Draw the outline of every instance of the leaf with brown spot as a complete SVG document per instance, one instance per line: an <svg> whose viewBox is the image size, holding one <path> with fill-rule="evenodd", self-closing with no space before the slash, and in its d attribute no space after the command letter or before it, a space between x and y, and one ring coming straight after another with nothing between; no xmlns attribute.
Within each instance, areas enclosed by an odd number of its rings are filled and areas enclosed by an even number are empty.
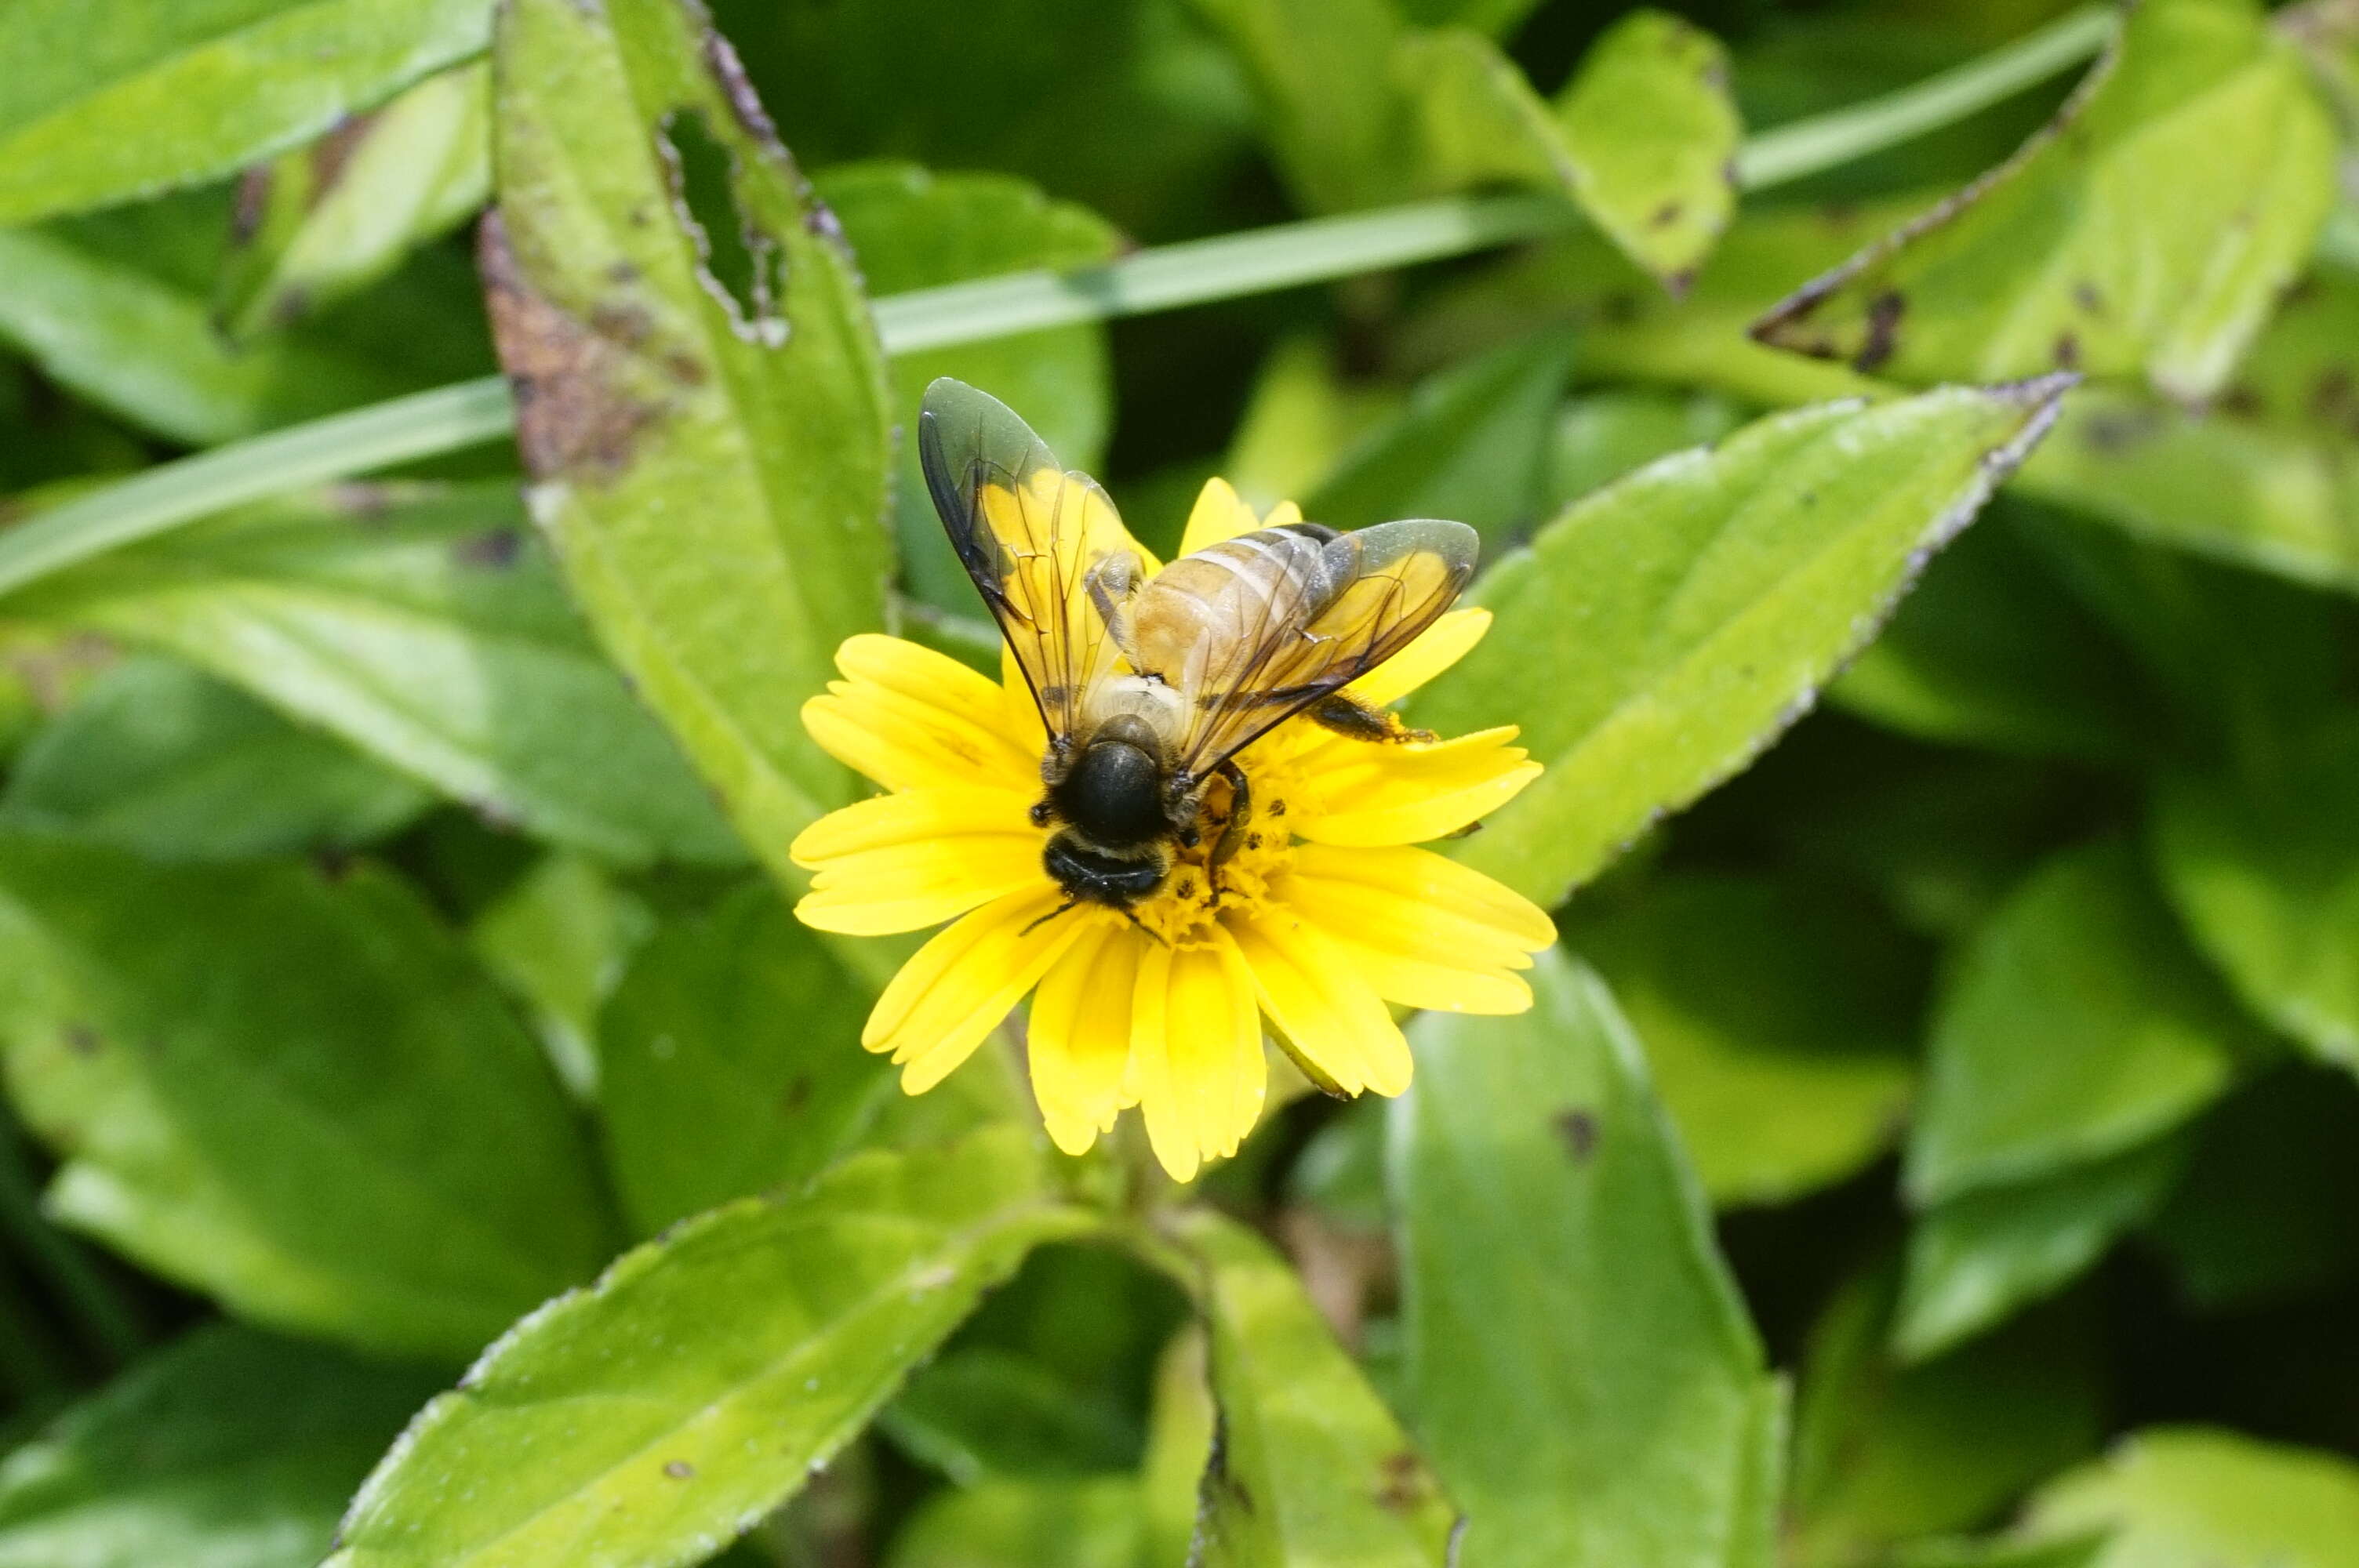
<svg viewBox="0 0 2359 1568"><path fill-rule="evenodd" d="M787 844L818 813L851 798L850 775L812 744L798 719L801 703L824 687L843 638L882 626L893 552L886 517L890 407L883 361L852 259L811 198L702 10L687 0L511 0L495 28L495 147L501 185L499 222L486 225L483 266L503 361L516 384L533 510L607 652L689 753L756 854L788 878Z"/></svg>
<svg viewBox="0 0 2359 1568"><path fill-rule="evenodd" d="M2009 161L1944 204L1791 295L1754 326L1758 340L1913 384L2018 378L2058 367L2057 344L2069 333L2080 368L2099 376L2142 375L2166 395L2194 402L2217 393L2305 260L2333 200L2334 125L2293 46L2267 28L2256 6L2210 0L2152 0L2130 11L2114 49L2055 118Z"/></svg>
<svg viewBox="0 0 2359 1568"><path fill-rule="evenodd" d="M1448 1559L1456 1517L1431 1470L1338 1343L1290 1269L1251 1232L1206 1208L1185 1210L1176 1222L1179 1239L1202 1264L1200 1298L1211 1328L1211 1381L1220 1411L1212 1456L1203 1476L1193 1562L1200 1568L1440 1568Z"/></svg>

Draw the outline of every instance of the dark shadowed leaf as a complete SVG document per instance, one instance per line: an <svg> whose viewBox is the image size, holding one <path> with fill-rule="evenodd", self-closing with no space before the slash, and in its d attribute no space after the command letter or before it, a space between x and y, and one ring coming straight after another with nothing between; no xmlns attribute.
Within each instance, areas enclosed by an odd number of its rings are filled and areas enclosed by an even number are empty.
<svg viewBox="0 0 2359 1568"><path fill-rule="evenodd" d="M2029 1178L1976 1189L1936 1206L1919 1218L1909 1237L1903 1289L1892 1333L1894 1353L1906 1362L1934 1356L2001 1321L2016 1309L2055 1292L2094 1264L2109 1246L2158 1209L2186 1168L2187 1141L2173 1135Z"/></svg>
<svg viewBox="0 0 2359 1568"><path fill-rule="evenodd" d="M326 1551L344 1501L404 1422L444 1380L441 1373L362 1361L342 1352L218 1324L198 1330L59 1418L0 1465L0 1566L17 1568L310 1568Z"/></svg>
<svg viewBox="0 0 2359 1568"><path fill-rule="evenodd" d="M2184 1121L2223 1094L2243 1061L2267 1050L2186 941L2126 843L2108 838L2055 856L2025 881L1973 940L1951 968L1930 1028L1926 1080L1907 1156L1907 1189L1917 1205L1937 1204L1979 1188L2041 1177L2147 1143Z"/></svg>
<svg viewBox="0 0 2359 1568"><path fill-rule="evenodd" d="M583 855L562 851L549 852L468 922L467 942L486 968L523 1004L554 1068L577 1098L594 1101L599 1080L596 1038L599 1011L637 947L651 935L655 918L647 904Z"/></svg>
<svg viewBox="0 0 2359 1568"><path fill-rule="evenodd" d="M2359 1563L2359 1466L2343 1455L2260 1442L2228 1431L2193 1427L2153 1427L2133 1433L2108 1454L2054 1481L2035 1498L2019 1533L2038 1541L2110 1531L2110 1539L2092 1560L2093 1568L2165 1568L2201 1563L2209 1568L2351 1568Z"/></svg>
<svg viewBox="0 0 2359 1568"><path fill-rule="evenodd" d="M1807 881L1673 873L1651 883L1632 901L1585 914L1577 907L1560 928L1565 945L1598 968L1645 1046L1651 1075L1708 1195L1717 1204L1783 1202L1853 1173L1886 1149L1902 1129L1914 1076L1913 1044L1923 957L1866 899Z"/></svg>
<svg viewBox="0 0 2359 1568"><path fill-rule="evenodd" d="M2180 919L2248 1007L2320 1059L2359 1073L2359 724L2339 716L2299 739L2272 769L2166 774L2157 793L2152 827L2157 868Z"/></svg>
<svg viewBox="0 0 2359 1568"><path fill-rule="evenodd" d="M1662 814L1682 806L1745 764L1807 707L1820 685L1863 643L1930 553L1956 533L2044 428L2061 384L2046 382L1993 390L1953 388L1879 405L1832 404L1760 420L1713 448L1669 458L1579 503L1539 530L1529 549L1495 562L1472 595L1498 617L1488 638L1413 706L1416 721L1451 733L1510 722L1548 772L1463 847L1462 858L1547 904L1557 902Z"/></svg>
<svg viewBox="0 0 2359 1568"><path fill-rule="evenodd" d="M1399 414L1372 428L1340 457L1335 469L1302 502L1307 516L1340 528L1359 528L1401 517L1443 517L1466 522L1481 532L1486 550L1497 554L1538 515L1554 419L1573 349L1569 336L1553 334L1470 360L1421 384Z"/></svg>
<svg viewBox="0 0 2359 1568"><path fill-rule="evenodd" d="M26 590L10 606L31 618L98 631L176 654L493 817L630 863L666 858L729 861L743 852L667 735L648 717L593 646L524 519L512 485L500 483L451 489L359 486L267 504L97 558Z"/></svg>
<svg viewBox="0 0 2359 1568"><path fill-rule="evenodd" d="M995 1479L969 1488L937 1493L897 1533L884 1568L1173 1568L1144 1558L1145 1532L1139 1483L1130 1476L1104 1476L1087 1479Z"/></svg>
<svg viewBox="0 0 2359 1568"><path fill-rule="evenodd" d="M174 660L148 657L128 660L100 677L69 708L32 736L9 776L0 815L15 824L65 832L160 860L205 860L353 847L380 837L416 816L432 801L428 790L324 735L299 727L235 688Z"/></svg>
<svg viewBox="0 0 2359 1568"><path fill-rule="evenodd" d="M476 62L428 78L372 114L346 122L322 141L250 171L239 193L239 218L214 307L223 331L234 339L252 339L358 292L391 272L410 251L449 232L482 206L490 194L489 66Z"/></svg>
<svg viewBox="0 0 2359 1568"><path fill-rule="evenodd" d="M1390 1164L1403 1281L1408 1383L1417 1428L1444 1482L1468 1514L1466 1561L1503 1568L1610 1568L1644 1562L1767 1568L1782 1447L1784 1398L1714 1243L1709 1210L1648 1082L1641 1046L1597 977L1558 952L1538 957L1534 1011L1512 1021L1426 1014L1412 1030L1419 1076L1392 1110Z"/></svg>
<svg viewBox="0 0 2359 1568"><path fill-rule="evenodd" d="M1590 392L1571 398L1559 414L1542 495L1546 510L1558 510L1657 459L1688 448L1717 441L1745 423L1745 410L1732 400L1706 393L1681 395L1631 389Z"/></svg>
<svg viewBox="0 0 2359 1568"><path fill-rule="evenodd" d="M2349 1223L2351 1202L2359 1192L2359 1143L2349 1133L2359 1121L2359 1087L2330 1070L2290 1065L2264 1077L2221 1106L2198 1130L2187 1174L2145 1233L2171 1262L2181 1292L2197 1306L2213 1313L2275 1305L2327 1291L2359 1275L2359 1231Z"/></svg>
<svg viewBox="0 0 2359 1568"><path fill-rule="evenodd" d="M1442 1568L1456 1517L1423 1459L1334 1338L1291 1269L1252 1232L1206 1208L1182 1214L1178 1234L1201 1266L1201 1299L1210 1329L1210 1378L1220 1417L1202 1489L1192 1562L1203 1568Z"/></svg>
<svg viewBox="0 0 2359 1568"><path fill-rule="evenodd" d="M610 1236L587 1145L543 1061L499 997L405 885L368 866L332 878L306 865L266 862L164 868L97 849L14 835L0 840L0 927L7 1080L27 1120L65 1159L46 1201L64 1219L256 1319L389 1351L463 1357L524 1310L594 1270Z"/></svg>
<svg viewBox="0 0 2359 1568"><path fill-rule="evenodd" d="M879 1426L909 1455L934 1467L960 1486L973 1486L993 1476L1070 1476L1125 1470L1136 1463L1140 1434L1125 1414L1034 1357L987 1344L954 1347L913 1376L897 1399L880 1414Z"/></svg>
<svg viewBox="0 0 2359 1568"><path fill-rule="evenodd" d="M0 89L0 225L13 225L216 178L330 129L341 116L371 107L409 81L484 49L489 32L489 0L227 0L158 5L136 0L18 0L0 14L0 57L12 62Z"/></svg>
<svg viewBox="0 0 2359 1568"><path fill-rule="evenodd" d="M1896 1365L1886 1348L1897 1278L1881 1266L1847 1283L1812 1330L1797 1409L1791 1498L1793 1557L1816 1568L1876 1562L1885 1548L1910 1538L1982 1524L2034 1483L2095 1449L2103 1431L2104 1404L2093 1320L2071 1303L2027 1316L1950 1355L1915 1367Z"/></svg>
<svg viewBox="0 0 2359 1568"><path fill-rule="evenodd" d="M1913 384L2023 376L2061 367L2107 376L2141 375L2173 398L2204 400L2223 387L2277 296L2303 265L2333 200L2334 128L2294 48L2267 27L2259 6L2236 0L2154 0L2129 13L2110 61L2015 159L1944 206L1791 297L1756 329L1763 340Z"/></svg>
<svg viewBox="0 0 2359 1568"><path fill-rule="evenodd" d="M859 1431L899 1382L1038 1242L1082 1231L1093 1222L1055 1197L1030 1133L1004 1128L929 1152L864 1154L792 1195L739 1202L708 1213L625 1256L593 1287L565 1296L520 1324L477 1364L460 1389L432 1402L362 1490L345 1521L333 1568L518 1568L560 1561L575 1568L663 1568L701 1561L795 1491Z"/></svg>
<svg viewBox="0 0 2359 1568"><path fill-rule="evenodd" d="M2117 762L2149 753L2169 731L2137 662L2070 590L2056 581L2048 562L2023 531L2040 525L2004 496L1984 521L1938 558L1882 633L1828 690L1831 701L1850 711L1921 739L2036 756Z"/></svg>
<svg viewBox="0 0 2359 1568"><path fill-rule="evenodd" d="M618 0L587 12L569 0L517 0L501 12L495 52L495 153L502 222L486 225L483 261L501 356L519 391L521 449L535 481L531 503L602 642L693 759L756 855L787 875L786 845L819 812L850 799L850 778L802 730L799 706L824 687L843 638L882 625L893 554L887 514L890 403L884 366L852 258L824 210L812 203L728 52L685 0Z"/></svg>
<svg viewBox="0 0 2359 1568"><path fill-rule="evenodd" d="M724 1200L801 1182L862 1142L937 1141L988 1115L1011 1114L1019 1101L1001 1052L988 1049L927 1097L906 1097L889 1063L860 1048L860 1032L874 998L766 886L748 885L708 911L671 919L640 951L603 1014L599 1033L605 1136L615 1183L634 1231L643 1235Z"/></svg>

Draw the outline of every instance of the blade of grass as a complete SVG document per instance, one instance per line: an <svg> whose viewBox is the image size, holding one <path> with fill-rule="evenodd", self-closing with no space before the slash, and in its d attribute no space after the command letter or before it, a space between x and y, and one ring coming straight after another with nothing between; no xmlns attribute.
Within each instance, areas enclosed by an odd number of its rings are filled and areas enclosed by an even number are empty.
<svg viewBox="0 0 2359 1568"><path fill-rule="evenodd" d="M875 316L887 352L899 354L1061 325L1158 311L1458 255L1568 230L1582 220L1567 200L1519 193L1446 198L1146 249L1106 265L1066 273L1027 272L878 298ZM246 502L497 439L514 429L514 404L503 378L490 376L359 408L168 462L56 505L0 533L0 595L81 561ZM1973 61L1876 100L1768 131L1748 140L1737 155L1738 184L1751 191L1794 180L1939 128L2070 68L2101 51L2118 23L2111 6L2090 5Z"/></svg>

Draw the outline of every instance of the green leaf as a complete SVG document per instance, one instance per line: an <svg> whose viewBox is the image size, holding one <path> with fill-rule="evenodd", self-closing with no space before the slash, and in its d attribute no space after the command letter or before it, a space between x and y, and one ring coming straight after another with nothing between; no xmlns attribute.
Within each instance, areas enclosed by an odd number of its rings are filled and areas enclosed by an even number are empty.
<svg viewBox="0 0 2359 1568"><path fill-rule="evenodd" d="M1148 1536L1147 1568L1168 1568L1187 1563L1193 1540L1201 1477L1209 1464L1217 1428L1217 1412L1208 1382L1206 1337L1201 1326L1190 1323L1173 1335L1155 1366L1150 1427L1139 1479Z"/></svg>
<svg viewBox="0 0 2359 1568"><path fill-rule="evenodd" d="M1906 1187L1913 1203L1928 1206L1984 1187L2041 1177L2149 1142L2191 1117L2223 1093L2244 1059L2267 1050L2181 934L2125 843L2108 838L2052 857L2023 883L1960 955L1937 1005L1930 1036L1925 1087L1906 1156Z"/></svg>
<svg viewBox="0 0 2359 1568"><path fill-rule="evenodd" d="M1849 711L1920 739L2034 756L2118 762L2149 754L2169 729L2136 660L2056 575L2027 531L2039 524L2003 496L1984 522L1937 558L1887 627L1829 689L1831 701Z"/></svg>
<svg viewBox="0 0 2359 1568"><path fill-rule="evenodd" d="M1118 236L1102 219L1071 203L1051 201L1028 182L989 173L936 175L912 164L875 163L832 168L815 178L815 192L840 221L870 294L879 297L1034 268L1071 269L1112 260ZM914 431L922 392L936 377L948 375L984 388L1017 410L1069 467L1098 468L1112 425L1110 362L1103 327L1087 324L896 356L892 364L895 422L903 432ZM922 602L968 616L981 613L973 586L951 550L918 466L914 439L904 439L895 466L895 510L905 585Z"/></svg>
<svg viewBox="0 0 2359 1568"><path fill-rule="evenodd" d="M211 265L229 225L227 203L209 192L33 229L0 232L0 268L10 283L0 294L0 341L24 353L53 379L109 411L168 439L200 445L222 442L399 393L476 367L477 360L448 351L451 325L435 321L408 348L384 353L332 330L308 328L239 350L221 340L210 317Z"/></svg>
<svg viewBox="0 0 2359 1568"><path fill-rule="evenodd" d="M596 1100L599 1076L596 1040L600 1009L621 978L631 955L651 934L655 918L647 905L583 856L560 851L549 853L469 922L468 944L488 970L524 1003L550 1061L570 1090L585 1102Z"/></svg>
<svg viewBox="0 0 2359 1568"><path fill-rule="evenodd" d="M953 1348L917 1373L879 1418L880 1426L906 1453L940 1471L960 1487L972 1487L993 1476L1067 1476L1129 1469L1137 1460L1141 1433L1119 1412L1032 1357L987 1345Z"/></svg>
<svg viewBox="0 0 2359 1568"><path fill-rule="evenodd" d="M431 801L426 790L332 740L294 725L234 688L173 660L137 657L105 673L27 742L0 797L0 816L16 825L65 832L160 860L208 860L358 846L381 837L418 816Z"/></svg>
<svg viewBox="0 0 2359 1568"><path fill-rule="evenodd" d="M1564 334L1546 334L1532 342L1506 347L1451 367L1420 384L1400 413L1370 429L1341 457L1335 468L1303 502L1307 515L1341 528L1362 527L1400 517L1435 516L1467 522L1482 534L1485 547L1495 555L1538 514L1550 436L1571 356L1572 340Z"/></svg>
<svg viewBox="0 0 2359 1568"><path fill-rule="evenodd" d="M2184 770L2164 774L2155 796L2152 827L2156 861L2165 888L2188 930L2249 1009L2321 1060L2359 1073L2359 722L2339 715L2304 737L2266 773Z"/></svg>
<svg viewBox="0 0 2359 1568"><path fill-rule="evenodd" d="M2359 1144L2348 1133L2359 1121L2359 1090L2345 1075L2298 1065L2264 1077L2221 1106L2200 1127L2187 1175L2145 1233L2171 1263L2180 1292L2196 1307L2212 1313L2277 1305L2332 1289L2359 1275L2359 1232L2349 1224L2349 1194L2359 1190Z"/></svg>
<svg viewBox="0 0 2359 1568"><path fill-rule="evenodd" d="M1979 1188L1936 1206L1918 1220L1908 1240L1904 1287L1892 1336L1894 1352L1906 1362L1937 1355L2005 1318L2011 1311L2058 1291L2094 1264L2112 1242L2157 1212L2185 1169L2187 1148L2184 1137L2169 1137L2027 1179Z"/></svg>
<svg viewBox="0 0 2359 1568"><path fill-rule="evenodd" d="M1560 928L1567 946L1598 968L1646 1048L1650 1071L1707 1194L1716 1204L1781 1203L1851 1174L1881 1153L1903 1124L1915 1071L1911 1058L1922 957L1872 906L1838 890L1799 881L1674 872L1648 884L1628 903L1573 912Z"/></svg>
<svg viewBox="0 0 2359 1568"><path fill-rule="evenodd" d="M1251 394L1218 470L1245 500L1265 512L1282 502L1308 496L1345 454L1373 428L1390 423L1398 411L1400 397L1387 386L1347 384L1333 343L1321 335L1299 333L1281 339L1261 362Z"/></svg>
<svg viewBox="0 0 2359 1568"><path fill-rule="evenodd" d="M1138 1482L1129 1476L1105 1476L1084 1479L989 1480L971 1488L940 1492L925 1502L896 1535L884 1568L1151 1568L1143 1552L1145 1538Z"/></svg>
<svg viewBox="0 0 2359 1568"><path fill-rule="evenodd" d="M1299 205L1312 211L1340 211L1410 195L1418 171L1419 128L1394 80L1394 50L1407 28L1392 0L1195 0L1194 8L1221 38L1242 67L1258 106L1274 160Z"/></svg>
<svg viewBox="0 0 2359 1568"><path fill-rule="evenodd" d="M1181 1211L1176 1233L1201 1268L1201 1300L1210 1330L1210 1377L1220 1416L1202 1489L1192 1562L1205 1568L1440 1568L1454 1531L1454 1512L1417 1451L1321 1319L1292 1270L1249 1230L1207 1208Z"/></svg>
<svg viewBox="0 0 2359 1568"><path fill-rule="evenodd" d="M1912 384L2024 376L2060 367L2108 376L2142 375L2165 395L2191 403L2221 391L2281 291L2305 262L2333 200L2334 129L2298 54L2245 0L2154 0L2126 16L2114 51L2058 118L1998 172L1788 298L1755 328L1762 340Z"/></svg>
<svg viewBox="0 0 2359 1568"><path fill-rule="evenodd" d="M882 358L851 256L821 208L813 205L723 44L682 0L615 0L591 12L566 0L517 0L501 11L496 41L495 159L501 188L498 221L486 225L483 264L502 360L518 388L520 436L537 518L552 537L574 596L639 694L673 730L757 856L792 882L786 846L818 814L852 798L850 775L808 737L799 708L829 680L842 639L883 625L893 553L886 523L891 407Z"/></svg>
<svg viewBox="0 0 2359 1568"><path fill-rule="evenodd" d="M2031 1314L1946 1357L1910 1368L1894 1364L1885 1347L1897 1281L1893 1271L1880 1267L1846 1283L1811 1332L1797 1408L1789 1541L1795 1560L1821 1568L1880 1561L1881 1549L1909 1538L1980 1524L2033 1484L2096 1448L2104 1429L2104 1390L2094 1324L2089 1314L2057 1308Z"/></svg>
<svg viewBox="0 0 2359 1568"><path fill-rule="evenodd" d="M217 293L214 310L223 330L234 340L249 340L364 289L394 270L410 251L449 232L482 207L491 191L489 67L479 62L431 76L370 114L343 123L328 138L250 172L239 193L241 220Z"/></svg>
<svg viewBox="0 0 2359 1568"><path fill-rule="evenodd" d="M168 1277L214 1294L246 1316L391 1352L462 1358L523 1310L588 1274L604 1254L609 1234L587 1145L536 1049L460 948L403 883L364 866L334 880L299 863L154 866L111 850L11 835L0 839L0 940L7 949L0 1019L10 1089L30 1125L65 1157L47 1200L52 1211Z"/></svg>
<svg viewBox="0 0 2359 1568"><path fill-rule="evenodd" d="M1513 1020L1425 1014L1411 1029L1418 1076L1392 1110L1390 1169L1401 1260L1408 1384L1419 1434L1469 1519L1467 1560L1501 1568L1614 1568L1641 1562L1763 1568L1772 1561L1776 1478L1782 1462L1783 1396L1714 1242L1709 1209L1648 1084L1641 1046L1597 977L1555 951L1537 960L1534 1011Z"/></svg>
<svg viewBox="0 0 2359 1568"><path fill-rule="evenodd" d="M484 49L491 8L485 0L218 0L158 6L132 0L17 0L0 20L0 56L13 62L0 95L0 224L11 225L211 179L327 131L342 117L371 107L410 81Z"/></svg>
<svg viewBox="0 0 2359 1568"><path fill-rule="evenodd" d="M1030 1133L1000 1128L938 1151L864 1154L790 1195L740 1201L702 1216L621 1258L593 1287L565 1296L521 1323L476 1365L462 1387L431 1403L354 1499L332 1568L523 1568L560 1561L576 1568L650 1568L699 1562L796 1490L862 1428L897 1385L1038 1242L1082 1233L1093 1221L1055 1197Z"/></svg>
<svg viewBox="0 0 2359 1568"><path fill-rule="evenodd" d="M2093 1568L2172 1568L2201 1563L2209 1568L2349 1568L2359 1563L2359 1466L2342 1455L2264 1443L2230 1432L2194 1427L2150 1427L2131 1435L2103 1459L2060 1477L2041 1491L2028 1511L2022 1531L2038 1540L2100 1530L2112 1532Z"/></svg>
<svg viewBox="0 0 2359 1568"><path fill-rule="evenodd" d="M629 863L666 857L731 861L742 853L692 773L591 643L524 517L508 483L452 488L355 487L252 510L95 559L18 594L10 608L31 619L90 629L172 653L499 820Z"/></svg>
<svg viewBox="0 0 2359 1568"><path fill-rule="evenodd" d="M603 1122L615 1184L635 1233L651 1235L677 1219L734 1197L800 1183L864 1141L936 1141L992 1114L1013 1114L1016 1091L1000 1052L988 1051L926 1098L906 1098L888 1062L860 1048L860 1032L874 997L765 884L735 891L710 911L669 920L639 952L600 1017L598 1045L603 1078Z"/></svg>
<svg viewBox="0 0 2359 1568"><path fill-rule="evenodd" d="M1989 390L1951 388L1887 404L1833 404L1762 419L1713 448L1665 460L1577 503L1540 530L1529 550L1496 562L1471 596L1498 618L1485 642L1413 705L1416 722L1451 733L1512 722L1547 773L1465 845L1462 858L1544 903L1557 903L1647 826L1741 768L1806 708L1817 688L1864 640L1928 555L1960 529L2045 427L2061 385L2048 382Z"/></svg>
<svg viewBox="0 0 2359 1568"><path fill-rule="evenodd" d="M1575 193L1584 211L1625 254L1676 289L1684 287L1734 215L1736 200L1735 157L1743 128L1730 93L1728 52L1713 36L1669 13L1643 8L1622 17L1592 46L1557 104L1557 114L1572 153Z"/></svg>
<svg viewBox="0 0 2359 1568"><path fill-rule="evenodd" d="M0 1564L7 1568L141 1568L168 1562L177 1568L310 1568L327 1551L339 1511L375 1458L442 1379L439 1374L358 1360L342 1352L217 1324L201 1328L64 1414L0 1465Z"/></svg>

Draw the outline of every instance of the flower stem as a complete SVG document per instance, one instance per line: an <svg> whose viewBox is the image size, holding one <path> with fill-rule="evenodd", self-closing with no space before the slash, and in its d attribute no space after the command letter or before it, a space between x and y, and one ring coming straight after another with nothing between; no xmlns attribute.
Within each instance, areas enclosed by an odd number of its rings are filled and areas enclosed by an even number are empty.
<svg viewBox="0 0 2359 1568"><path fill-rule="evenodd" d="M1560 196L1519 193L1451 197L1156 247L1101 266L1063 273L1031 271L881 297L873 306L884 348L894 354L1266 292L1458 255L1565 231L1581 222L1577 208ZM251 500L495 440L514 429L514 403L505 381L496 375L431 389L271 432L163 464L56 505L0 534L0 595L103 553ZM1881 98L1765 132L1745 141L1734 160L1738 185L1750 191L1800 178L1947 125L2096 54L2118 27L2110 5L2081 9L1983 58Z"/></svg>

